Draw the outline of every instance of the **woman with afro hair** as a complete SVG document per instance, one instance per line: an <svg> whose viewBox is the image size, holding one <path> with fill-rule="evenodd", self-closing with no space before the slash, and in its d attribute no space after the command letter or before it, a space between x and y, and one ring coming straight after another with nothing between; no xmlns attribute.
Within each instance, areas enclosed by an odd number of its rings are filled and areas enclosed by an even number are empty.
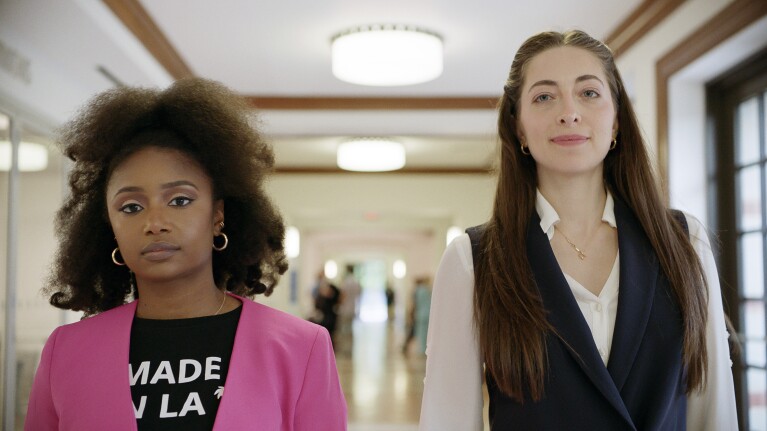
<svg viewBox="0 0 767 431"><path fill-rule="evenodd" d="M96 96L63 131L59 140L65 155L75 162L69 178L71 193L56 217L60 244L47 291L54 307L83 312L86 319L56 329L45 345L31 391L25 430L239 430L346 430L346 411L329 336L323 328L247 299L258 294L269 295L287 266L283 247L284 227L281 217L261 186L274 161L271 149L248 123L248 105L220 84L196 78L180 80L164 91L130 88L115 89Z"/></svg>

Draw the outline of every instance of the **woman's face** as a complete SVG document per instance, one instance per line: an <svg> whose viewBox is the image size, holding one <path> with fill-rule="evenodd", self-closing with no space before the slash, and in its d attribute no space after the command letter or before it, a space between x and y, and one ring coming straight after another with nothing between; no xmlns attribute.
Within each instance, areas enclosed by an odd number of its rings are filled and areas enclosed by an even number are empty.
<svg viewBox="0 0 767 431"><path fill-rule="evenodd" d="M539 176L553 175L568 176L601 173L602 163L617 132L618 125L615 107L606 76L600 61L595 55L584 49L572 47L557 47L541 52L528 62L519 101L518 138L529 150L536 163Z"/></svg>
<svg viewBox="0 0 767 431"><path fill-rule="evenodd" d="M223 201L213 201L211 180L198 163L186 154L177 150L150 146L139 150L128 157L115 168L108 182L106 199L109 219L123 258L128 267L135 273L139 287L143 281L152 283L212 276L212 246L214 236L220 232L219 224L223 219Z"/></svg>

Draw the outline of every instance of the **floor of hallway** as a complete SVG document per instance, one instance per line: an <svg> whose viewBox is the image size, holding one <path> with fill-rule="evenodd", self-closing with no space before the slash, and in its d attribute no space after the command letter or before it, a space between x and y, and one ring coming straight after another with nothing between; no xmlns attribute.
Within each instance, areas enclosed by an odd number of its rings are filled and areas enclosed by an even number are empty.
<svg viewBox="0 0 767 431"><path fill-rule="evenodd" d="M406 355L402 349L405 337L405 330L393 323L385 322L363 322L358 320L353 323L353 337L339 329L336 339L336 358L341 382L348 406L349 431L416 431L419 417L425 367L425 356L417 352L417 347L414 339Z"/></svg>

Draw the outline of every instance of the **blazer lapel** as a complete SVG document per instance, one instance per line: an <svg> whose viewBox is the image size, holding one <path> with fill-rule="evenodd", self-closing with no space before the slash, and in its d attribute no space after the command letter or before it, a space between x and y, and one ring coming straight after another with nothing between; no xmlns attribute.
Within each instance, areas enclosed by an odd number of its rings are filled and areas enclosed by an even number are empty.
<svg viewBox="0 0 767 431"><path fill-rule="evenodd" d="M268 362L274 353L260 347L257 340L262 340L258 333L265 330L257 305L250 300L227 292L231 296L242 301L242 309L236 333L222 398L218 408L213 428L213 431L239 429L281 429L286 426L283 422L277 395L279 391L274 385L274 379L264 375L266 373L276 373L274 364Z"/></svg>
<svg viewBox="0 0 767 431"><path fill-rule="evenodd" d="M547 236L539 228L539 216L535 213L528 229L527 248L529 260L550 322L560 336L567 349L584 372L609 402L629 423L633 422L611 377L604 365L595 345L592 334L555 258Z"/></svg>
<svg viewBox="0 0 767 431"><path fill-rule="evenodd" d="M120 406L126 406L127 408L121 407L119 411L119 415L127 415L130 419L131 429L137 429L137 425L133 403L128 372L129 368L129 351L131 330L137 304L136 300L124 306L120 312L120 316L115 316L119 321L118 326L121 332L116 340L119 344L119 356L116 361L120 381L125 383L116 386L119 393L115 394L115 399L119 402Z"/></svg>
<svg viewBox="0 0 767 431"><path fill-rule="evenodd" d="M242 303L242 309L237 329L228 371L224 386L224 392L219 405L214 423L213 430L222 430L235 429L240 426L244 416L249 416L249 412L259 408L258 403L252 401L248 395L250 378L249 374L251 367L257 367L257 364L249 364L245 362L247 354L242 352L242 348L246 343L242 341L251 335L246 333L252 326L250 320L251 309L247 300L227 292L231 296L239 299ZM258 424L255 417L251 417L252 424Z"/></svg>
<svg viewBox="0 0 767 431"><path fill-rule="evenodd" d="M625 204L616 198L615 203L615 212L618 230L620 261L620 282L619 299L611 349L611 353L607 368L620 392L629 374L644 336L651 310L659 274L659 264L655 253L638 221Z"/></svg>
<svg viewBox="0 0 767 431"><path fill-rule="evenodd" d="M82 343L76 338L70 340L75 346L73 351L78 352L71 356L79 362L78 368L89 375L90 381L71 382L88 388L87 394L82 394L75 402L82 406L88 406L88 415L95 415L95 423L99 423L100 429L137 430L137 424L132 400L129 376L129 349L131 328L136 306L135 301L90 318L94 321L74 337L82 337ZM65 379L73 379L70 375Z"/></svg>

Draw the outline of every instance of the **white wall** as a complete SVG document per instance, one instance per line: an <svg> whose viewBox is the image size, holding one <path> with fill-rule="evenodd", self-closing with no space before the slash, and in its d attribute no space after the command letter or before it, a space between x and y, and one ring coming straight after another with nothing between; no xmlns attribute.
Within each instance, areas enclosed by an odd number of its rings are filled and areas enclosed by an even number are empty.
<svg viewBox="0 0 767 431"><path fill-rule="evenodd" d="M656 69L656 62L674 47L729 4L733 0L687 0L668 17L618 58L617 64L628 85L632 100L651 154L657 154Z"/></svg>
<svg viewBox="0 0 767 431"><path fill-rule="evenodd" d="M27 106L48 123L58 124L72 117L76 109L91 96L112 87L113 83L97 71L97 66L104 66L127 85L164 86L171 82L170 77L100 0L1 0L0 5L0 43L3 47L3 64L16 64L14 68L0 67L0 101L13 103L14 107ZM71 52L85 46L93 47L95 43L98 48L79 52L78 59L87 58L87 61L72 61ZM114 50L114 43L121 48ZM33 32L29 29L40 29Z"/></svg>

